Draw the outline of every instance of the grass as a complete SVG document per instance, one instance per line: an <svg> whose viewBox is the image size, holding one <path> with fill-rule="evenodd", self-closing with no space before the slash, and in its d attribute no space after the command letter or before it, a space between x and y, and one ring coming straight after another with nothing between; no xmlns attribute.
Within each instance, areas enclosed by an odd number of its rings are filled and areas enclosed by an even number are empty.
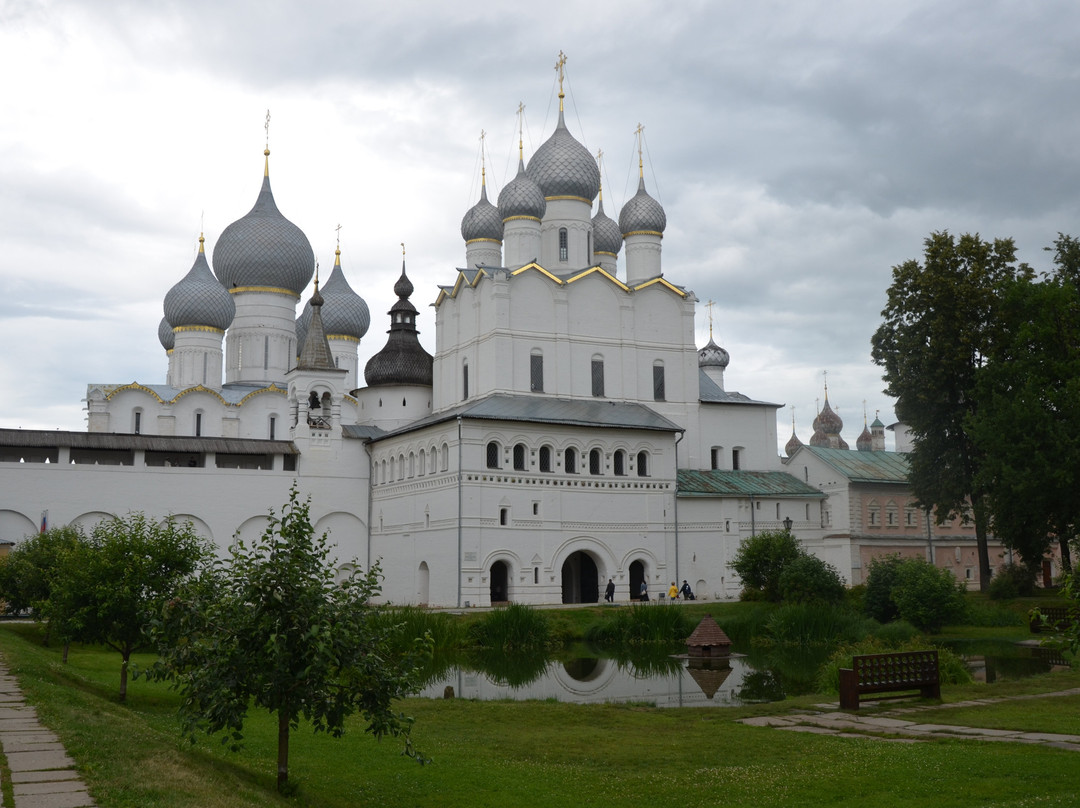
<svg viewBox="0 0 1080 808"><path fill-rule="evenodd" d="M233 755L211 738L192 746L178 739L174 714L177 696L160 685L133 681L127 706L116 703L116 655L75 647L68 665L59 664L59 650L43 648L35 625L0 625L0 651L45 723L59 733L101 808L245 808L256 806L446 806L605 806L622 802L690 806L822 806L839 804L967 806L1072 806L1080 783L1076 754L1051 748L958 739L907 745L752 728L732 722L737 717L807 708L822 697L809 696L780 703L719 710L659 710L641 706L409 699L404 711L415 716L414 742L434 763L421 767L402 756L394 741L375 742L356 721L342 740L300 731L293 734L290 779L297 791L286 799L274 793L274 720L266 713L252 714L246 728L248 746ZM1078 714L1076 698L993 704L974 713L956 707L957 724L992 725L978 719L1026 722L1023 728L1062 732L1063 713ZM1080 674L1070 671L1000 685L945 688L947 700L1063 689L1080 685ZM931 712L935 723L953 710Z"/></svg>

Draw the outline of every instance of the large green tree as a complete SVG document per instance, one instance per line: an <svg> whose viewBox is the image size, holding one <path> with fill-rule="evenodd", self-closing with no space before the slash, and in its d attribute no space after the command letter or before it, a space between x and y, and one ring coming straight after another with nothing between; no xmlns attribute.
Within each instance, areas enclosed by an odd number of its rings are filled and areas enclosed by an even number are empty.
<svg viewBox="0 0 1080 808"><path fill-rule="evenodd" d="M977 482L983 457L968 431L968 420L978 412L976 385L979 372L986 364L997 326L995 304L1007 282L1032 275L1029 266L1017 262L1012 240L983 241L977 234L955 237L947 232L935 232L925 240L923 261L911 260L894 267L882 324L872 337L872 360L884 369L885 392L896 399L896 415L911 431L913 448L909 458L911 487L922 505L933 508L939 525L958 516L973 520L977 538L981 587L989 586L991 571L987 540L989 517L984 489Z"/></svg>
<svg viewBox="0 0 1080 808"><path fill-rule="evenodd" d="M1080 241L1061 234L1054 245L1053 270L1039 280L1022 278L1010 282L1003 291L996 319L999 326L990 347L990 361L979 376L976 392L980 407L967 420L967 427L983 460L975 484L986 492L994 533L1034 569L1055 539L1059 542L1064 566L1071 570L1069 540L1075 536L1080 525L1080 437Z"/></svg>
<svg viewBox="0 0 1080 808"><path fill-rule="evenodd" d="M53 598L54 591L70 557L77 556L87 538L77 526L69 525L53 528L28 537L16 545L7 556L0 560L0 597L8 614L19 614L29 611L35 619L46 622L46 645L54 634L65 643L65 650L74 630L69 621L67 610L71 606L63 597Z"/></svg>
<svg viewBox="0 0 1080 808"><path fill-rule="evenodd" d="M391 652L392 622L378 619L367 603L378 590L379 568L362 572L354 565L346 565L340 582L330 562L327 535L316 535L309 519L309 502L300 500L295 486L280 516L272 511L263 537L250 544L237 540L228 559L209 564L181 596L168 603L158 628L160 660L148 673L153 678L170 680L182 696L180 712L185 734L225 732L221 742L239 745L248 708L258 705L278 715L277 786L284 791L288 780L289 735L304 719L316 730L342 735L348 715L361 712L374 736L403 736L406 754L416 756L410 741L411 720L393 709L394 702L417 688L415 657Z"/></svg>

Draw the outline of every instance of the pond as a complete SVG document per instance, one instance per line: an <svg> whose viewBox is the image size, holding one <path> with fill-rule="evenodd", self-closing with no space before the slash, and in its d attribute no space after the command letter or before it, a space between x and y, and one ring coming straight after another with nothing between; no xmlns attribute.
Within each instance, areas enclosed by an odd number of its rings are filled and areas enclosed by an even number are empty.
<svg viewBox="0 0 1080 808"><path fill-rule="evenodd" d="M505 655L449 667L432 675L419 695L426 698L444 698L451 687L455 697L482 700L550 700L579 704L602 703L642 703L662 707L730 707L778 700L815 691L816 672L829 654L822 648L782 648L766 652L748 648L749 655L734 654L727 660L698 660L680 656L655 656L638 660L617 659L594 650L578 649L577 654L559 658L514 659ZM942 643L963 657L978 682L1014 679L1044 673L1065 662L1056 652L1006 641L983 640Z"/></svg>

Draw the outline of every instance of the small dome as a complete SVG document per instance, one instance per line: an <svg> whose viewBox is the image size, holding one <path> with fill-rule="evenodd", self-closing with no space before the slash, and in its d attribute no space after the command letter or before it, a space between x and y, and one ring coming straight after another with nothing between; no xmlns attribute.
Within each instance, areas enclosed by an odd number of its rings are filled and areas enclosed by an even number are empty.
<svg viewBox="0 0 1080 808"><path fill-rule="evenodd" d="M467 242L478 240L484 240L501 241L503 236L503 222L498 208L491 204L486 196L486 183L482 188L480 200L471 208L467 212L461 221L461 232L463 239Z"/></svg>
<svg viewBox="0 0 1080 808"><path fill-rule="evenodd" d="M546 202L544 198L544 194L539 185L526 174L523 160L519 159L519 165L517 174L514 179L503 188L498 197L498 208L501 218L504 223L509 219L519 217L542 219L546 211Z"/></svg>
<svg viewBox="0 0 1080 808"><path fill-rule="evenodd" d="M590 204L597 196L600 186L600 174L595 160L585 147L572 136L565 125L563 112L560 108L557 127L549 139L542 144L530 160L527 169L527 176L538 184L546 198L559 197L574 197L586 199Z"/></svg>
<svg viewBox="0 0 1080 808"><path fill-rule="evenodd" d="M711 337L708 344L698 352L699 360L699 368L712 367L718 367L724 370L729 365L730 359L730 353L715 343Z"/></svg>
<svg viewBox="0 0 1080 808"><path fill-rule="evenodd" d="M622 235L617 223L604 213L602 195L601 194L597 213L592 219L594 251L618 255L623 243Z"/></svg>
<svg viewBox="0 0 1080 808"><path fill-rule="evenodd" d="M267 169L256 203L248 214L226 227L217 241L213 257L214 272L227 289L238 287L262 287L288 290L298 297L311 281L314 271L314 256L309 241L302 231L279 212L272 194Z"/></svg>
<svg viewBox="0 0 1080 808"><path fill-rule="evenodd" d="M415 322L417 311L408 299L414 288L406 274L403 260L402 273L393 289L400 299L390 309L391 324L387 343L383 349L370 358L365 367L364 375L367 386L377 386L402 384L432 386L433 382L433 357L420 346Z"/></svg>
<svg viewBox="0 0 1080 808"><path fill-rule="evenodd" d="M164 300L164 315L171 327L188 326L204 326L224 330L231 324L235 313L235 305L230 294L213 275L206 260L204 249L204 238L200 236L198 254L192 267L185 277L170 289Z"/></svg>
<svg viewBox="0 0 1080 808"><path fill-rule="evenodd" d="M864 424L864 429L857 439L856 444L857 451L872 451L873 439L868 427Z"/></svg>
<svg viewBox="0 0 1080 808"><path fill-rule="evenodd" d="M345 278L340 261L340 249L335 252L335 264L332 272L321 292L323 303L321 314L325 333L328 337L345 336L361 340L370 326L370 315L368 305L351 287ZM303 346L314 309L308 304L296 321L297 345Z"/></svg>
<svg viewBox="0 0 1080 808"><path fill-rule="evenodd" d="M159 324L158 331L158 338L163 348L167 351L173 350L174 346L175 336L171 326L168 321L164 316Z"/></svg>
<svg viewBox="0 0 1080 808"><path fill-rule="evenodd" d="M839 415L832 410L826 393L823 408L816 417L813 423L815 431L820 431L826 434L838 433L842 431L843 427L843 422Z"/></svg>
<svg viewBox="0 0 1080 808"><path fill-rule="evenodd" d="M792 434L785 446L785 455L790 458L796 450L803 446L802 442L797 436L793 428Z"/></svg>
<svg viewBox="0 0 1080 808"><path fill-rule="evenodd" d="M666 226L666 215L662 206L646 192L644 178L640 177L637 193L622 208L619 218L619 227L623 236L637 232L646 232L662 234Z"/></svg>

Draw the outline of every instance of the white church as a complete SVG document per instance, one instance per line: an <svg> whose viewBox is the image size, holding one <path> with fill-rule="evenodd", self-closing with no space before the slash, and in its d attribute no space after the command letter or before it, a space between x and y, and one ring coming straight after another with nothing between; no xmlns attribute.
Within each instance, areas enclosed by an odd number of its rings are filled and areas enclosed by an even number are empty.
<svg viewBox="0 0 1080 808"><path fill-rule="evenodd" d="M415 291L403 262L385 346L360 369L357 349L372 325L368 307L347 281L341 251L321 288L309 239L280 212L270 186L269 151L254 208L223 230L209 258L202 237L194 264L166 295L159 336L168 361L164 383L89 384L87 433L0 429L0 539L15 542L47 525L83 524L135 510L186 520L224 551L235 539L260 535L269 509L281 507L293 482L309 497L317 531L328 531L340 564L382 565L383 601L449 607L596 602L610 578L621 602L636 598L644 581L653 598L686 579L700 598L736 598L741 587L729 564L741 540L761 530L789 527L809 549L836 566L850 582L858 556L849 537L828 534L822 488L789 472L777 452L776 404L726 389L729 354L711 340L699 349L694 340L697 297L662 266L665 212L640 179L637 192L612 219L604 211L597 162L565 126L561 78L556 129L491 202L485 189L463 218L464 268L447 268L445 286ZM423 320L412 299L433 303L436 352L428 355L417 338Z"/></svg>

